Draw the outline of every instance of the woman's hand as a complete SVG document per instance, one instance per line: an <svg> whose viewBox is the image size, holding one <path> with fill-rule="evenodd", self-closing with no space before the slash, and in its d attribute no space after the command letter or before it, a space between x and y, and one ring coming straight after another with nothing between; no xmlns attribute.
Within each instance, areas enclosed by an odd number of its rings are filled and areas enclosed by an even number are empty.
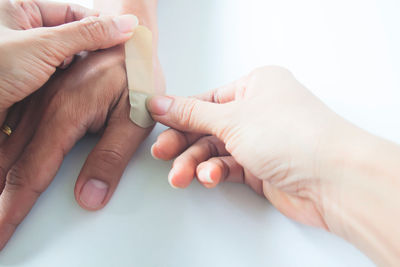
<svg viewBox="0 0 400 267"><path fill-rule="evenodd" d="M152 148L152 154L157 158L168 160L176 157L168 177L171 185L180 188L187 187L195 176L207 188L213 187L223 180L244 183L266 198L285 215L302 223L327 229L345 238L360 248L378 263L386 265L400 263L400 233L397 229L400 211L398 193L400 189L400 149L396 145L373 136L352 125L334 113L297 81L289 71L278 67L266 67L257 70L238 81L195 98L155 96L147 103L154 119L173 128L162 133Z"/></svg>
<svg viewBox="0 0 400 267"><path fill-rule="evenodd" d="M328 134L333 127L342 127L343 120L334 114L306 89L300 85L288 71L278 67L267 67L255 71L238 81L195 98L187 99L179 98L155 97L148 103L154 119L178 130L170 129L161 134L151 150L155 157L167 160L178 156L169 175L169 181L173 187L186 188L195 176L207 187L215 187L220 181L238 181L246 183L258 193L263 194L287 216L307 224L327 228L326 224L321 215L321 207L316 205L320 190L318 158L322 148L328 140Z"/></svg>
<svg viewBox="0 0 400 267"><path fill-rule="evenodd" d="M51 75L55 72L57 66L70 62L74 54L84 50L90 51L112 47L129 39L138 22L134 15L98 17L97 12L73 5L30 0L22 1L0 0L0 114L0 125L2 124L8 109L15 103L23 99L46 83Z"/></svg>

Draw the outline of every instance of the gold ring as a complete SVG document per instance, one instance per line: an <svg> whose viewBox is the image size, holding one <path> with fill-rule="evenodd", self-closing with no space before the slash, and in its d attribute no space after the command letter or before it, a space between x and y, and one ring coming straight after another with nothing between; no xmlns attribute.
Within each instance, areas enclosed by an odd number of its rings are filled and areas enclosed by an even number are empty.
<svg viewBox="0 0 400 267"><path fill-rule="evenodd" d="M2 132L8 136L11 136L12 132L12 130L10 126L6 125L4 125L1 129Z"/></svg>

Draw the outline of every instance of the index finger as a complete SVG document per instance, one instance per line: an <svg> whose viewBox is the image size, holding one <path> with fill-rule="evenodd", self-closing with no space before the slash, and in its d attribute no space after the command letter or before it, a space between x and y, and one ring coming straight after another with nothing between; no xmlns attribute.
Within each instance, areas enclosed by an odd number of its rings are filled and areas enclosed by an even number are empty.
<svg viewBox="0 0 400 267"><path fill-rule="evenodd" d="M33 1L39 9L42 17L42 22L44 27L49 27L56 26L67 23L80 20L86 17L91 16L98 16L100 12L75 4L63 3L44 1Z"/></svg>

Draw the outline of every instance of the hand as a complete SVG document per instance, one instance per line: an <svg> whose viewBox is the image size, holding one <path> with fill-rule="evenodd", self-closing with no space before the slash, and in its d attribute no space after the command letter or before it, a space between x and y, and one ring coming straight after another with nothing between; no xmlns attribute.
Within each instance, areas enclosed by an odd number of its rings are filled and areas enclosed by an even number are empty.
<svg viewBox="0 0 400 267"><path fill-rule="evenodd" d="M266 67L257 70L236 82L194 98L155 96L147 103L154 119L173 128L162 133L152 148L153 156L167 161L177 156L168 177L172 186L180 188L187 187L195 175L203 185L210 188L223 181L244 183L269 200L277 209L290 218L306 224L324 228L348 240L367 254L380 266L398 266L400 262L399 199L400 148L395 144L371 135L347 122L330 110L297 81L289 71L278 67Z"/></svg>
<svg viewBox="0 0 400 267"><path fill-rule="evenodd" d="M70 62L74 54L84 50L94 51L94 50L112 47L129 39L135 26L139 23L134 15L128 15L115 17L111 16L98 17L97 12L75 5L30 0L21 1L0 0L0 114L0 125L2 124L8 109L15 103L23 99L42 86L55 71L60 64Z"/></svg>
<svg viewBox="0 0 400 267"><path fill-rule="evenodd" d="M288 71L275 67L266 67L255 71L238 81L195 98L185 99L178 97L155 97L148 103L154 119L175 129L170 129L161 134L152 148L153 155L157 158L169 160L177 156L169 176L169 181L173 187L186 188L196 175L203 185L209 188L214 187L222 181L244 182L258 193L265 196L282 212L289 217L306 224L327 228L318 200L321 184L319 177L317 159L323 144L329 141L327 134L333 127L342 127L343 121L325 106L307 90L297 82Z"/></svg>
<svg viewBox="0 0 400 267"><path fill-rule="evenodd" d="M130 121L129 114L130 109L126 79L124 49L122 45L110 49L81 56L68 69L57 71L47 84L30 97L12 108L6 121L15 124L14 133L0 144L0 178L6 177L4 189L0 197L0 249L4 246L18 225L29 211L39 196L49 185L60 166L64 157L77 141L88 132L93 133L102 132L102 137L88 157L75 184L75 196L78 203L85 209L96 210L104 207L111 197L129 160L139 145L152 129L140 128ZM156 84L163 84L162 74L158 73ZM164 92L164 84L157 89L160 94Z"/></svg>

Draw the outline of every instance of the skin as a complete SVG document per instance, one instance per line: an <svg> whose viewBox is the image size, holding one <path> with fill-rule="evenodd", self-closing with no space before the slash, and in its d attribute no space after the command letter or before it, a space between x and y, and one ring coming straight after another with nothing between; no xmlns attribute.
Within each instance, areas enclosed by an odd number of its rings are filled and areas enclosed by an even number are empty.
<svg viewBox="0 0 400 267"><path fill-rule="evenodd" d="M153 157L165 160L175 159L168 178L171 185L176 188L186 188L195 177L207 188L212 188L224 181L248 184L254 191L268 199L278 210L288 217L302 223L326 229L346 239L359 248L379 265L388 266L400 266L399 200L400 180L400 146L372 135L354 126L333 112L296 80L290 72L280 67L263 67L235 82L193 98L170 96L155 96L147 103L154 119L171 127L160 135L152 148Z"/></svg>
<svg viewBox="0 0 400 267"><path fill-rule="evenodd" d="M3 178L4 189L0 196L0 248L4 247L16 228L28 213L37 199L54 178L65 156L75 143L87 133L101 134L101 138L86 160L77 179L74 194L79 205L88 210L97 210L103 208L110 199L130 159L140 144L152 130L141 128L132 123L128 116L130 111L126 78L124 46L116 46L110 49L93 52L80 53L66 70L58 70L42 88L29 97L11 107L6 120L14 129L12 136L2 139L0 145L0 171ZM164 90L164 81L158 59L155 59L155 65L157 92L161 94ZM136 15L140 21L145 18L156 25L151 14L156 10L143 10ZM124 4L124 14L132 11ZM135 5L135 1L131 1L130 5ZM150 28L156 34L156 28Z"/></svg>
<svg viewBox="0 0 400 267"><path fill-rule="evenodd" d="M68 63L73 55L81 51L93 51L111 47L124 42L130 38L138 22L136 16L107 16L97 17L98 13L78 6L37 1L20 1L0 0L0 32L2 37L0 41L0 53L2 59L0 63L0 123L4 122L8 109L15 103L23 99L41 87L55 71L58 65Z"/></svg>
<svg viewBox="0 0 400 267"><path fill-rule="evenodd" d="M272 202L282 213L300 222L326 229L352 242L380 265L397 266L399 262L399 247L400 234L397 228L399 210L398 205L400 149L397 145L373 136L355 127L332 112L295 80L289 72L280 68L270 67L260 69L232 84L192 99L173 97L155 97L148 103L154 119L173 127L161 135L151 150L155 157L167 160L176 157L169 179L172 186L182 188L187 187L195 175L206 187L211 188L224 181L245 183ZM7 100L3 106L2 117L16 129L10 138L2 137L0 151L0 176L6 178L0 200L0 247L4 246L17 226L30 210L35 201L53 179L65 155L79 138L87 132L102 132L102 138L89 156L77 180L75 193L78 203L84 207L93 210L103 207L110 198L130 157L151 129L141 129L130 122L127 116L129 108L127 96L122 47L116 47L110 50L78 55L76 64L64 71L58 71L43 88L17 104L10 104L25 97L20 95L8 101L5 93L2 98ZM136 3L134 11L142 15L141 21L156 33L154 18L156 1L130 1L113 6L100 1L111 12L126 12L129 3ZM64 55L51 63L45 81L54 71L56 66L70 64L73 57ZM159 85L164 84L157 59L155 66ZM101 201L94 201L93 195L99 197L99 192L105 196ZM85 185L91 181L91 190L85 190ZM81 197L84 193L89 195L85 202Z"/></svg>

